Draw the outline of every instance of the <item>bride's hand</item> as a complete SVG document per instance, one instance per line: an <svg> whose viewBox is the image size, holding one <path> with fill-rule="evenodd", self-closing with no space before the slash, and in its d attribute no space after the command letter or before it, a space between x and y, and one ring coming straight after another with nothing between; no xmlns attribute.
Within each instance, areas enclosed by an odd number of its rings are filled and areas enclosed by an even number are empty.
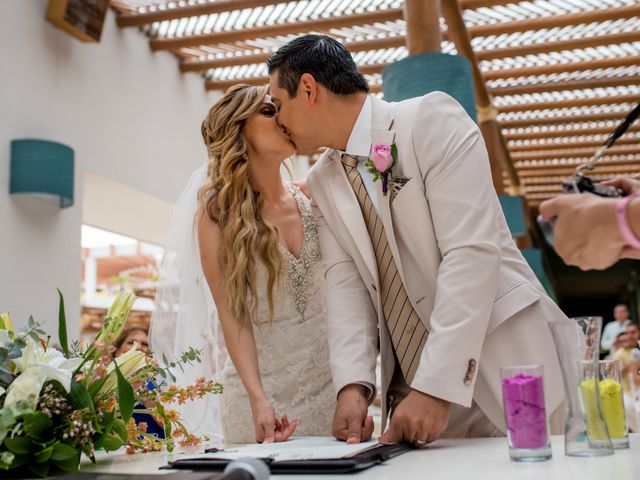
<svg viewBox="0 0 640 480"><path fill-rule="evenodd" d="M295 419L289 422L287 415L284 415L280 421L276 419L275 442L283 442L287 440L294 432L299 423L298 419Z"/></svg>
<svg viewBox="0 0 640 480"><path fill-rule="evenodd" d="M256 440L259 443L273 443L275 440L275 434L278 420L276 418L274 410L266 399L252 406L252 412L255 430Z"/></svg>
<svg viewBox="0 0 640 480"><path fill-rule="evenodd" d="M265 399L253 405L252 406L252 411L257 442L262 443L284 442L293 434L299 422L296 418L290 422L286 414L280 419L277 418L274 410L266 399Z"/></svg>

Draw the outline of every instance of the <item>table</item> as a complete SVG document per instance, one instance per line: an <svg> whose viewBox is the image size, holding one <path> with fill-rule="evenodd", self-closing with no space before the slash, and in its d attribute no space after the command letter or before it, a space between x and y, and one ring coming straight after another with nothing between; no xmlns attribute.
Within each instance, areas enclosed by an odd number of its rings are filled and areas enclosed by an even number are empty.
<svg viewBox="0 0 640 480"><path fill-rule="evenodd" d="M425 449L413 451L354 475L315 475L311 476L295 475L274 475L270 477L275 480L334 480L338 478L351 478L355 480L422 480L429 479L466 480L479 478L500 479L554 480L558 479L595 480L611 479L620 480L640 479L640 434L630 434L631 449L618 450L611 456L596 458L573 458L564 455L564 440L562 436L552 436L553 459L545 462L526 464L509 461L506 438L440 440ZM106 473L128 473L133 474L152 473L163 474L171 471L157 469L170 459L203 451L201 446L198 450L188 450L169 454L165 452L130 455L119 452L100 454L95 465L84 459L81 466L82 471Z"/></svg>

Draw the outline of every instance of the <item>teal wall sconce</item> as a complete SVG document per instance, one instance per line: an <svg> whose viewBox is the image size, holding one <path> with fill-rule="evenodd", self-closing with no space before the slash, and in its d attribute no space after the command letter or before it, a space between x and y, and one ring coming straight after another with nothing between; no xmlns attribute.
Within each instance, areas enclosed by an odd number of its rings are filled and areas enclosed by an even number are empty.
<svg viewBox="0 0 640 480"><path fill-rule="evenodd" d="M74 151L68 146L55 142L33 139L21 139L11 141L10 184L10 194L24 193L34 195L58 203L61 209L72 206L74 201Z"/></svg>

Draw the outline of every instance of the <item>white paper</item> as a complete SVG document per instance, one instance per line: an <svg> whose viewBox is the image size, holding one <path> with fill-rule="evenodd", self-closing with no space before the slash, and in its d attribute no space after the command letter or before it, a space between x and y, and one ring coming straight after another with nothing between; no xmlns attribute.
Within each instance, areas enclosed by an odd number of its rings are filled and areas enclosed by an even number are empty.
<svg viewBox="0 0 640 480"><path fill-rule="evenodd" d="M293 460L324 459L336 459L349 457L357 454L378 444L378 439L351 445L331 437L304 437L291 439L285 442L269 444L253 444L238 446L229 446L218 452L207 453L187 458L210 459L221 459L232 460L249 457L254 458L269 458L280 461Z"/></svg>

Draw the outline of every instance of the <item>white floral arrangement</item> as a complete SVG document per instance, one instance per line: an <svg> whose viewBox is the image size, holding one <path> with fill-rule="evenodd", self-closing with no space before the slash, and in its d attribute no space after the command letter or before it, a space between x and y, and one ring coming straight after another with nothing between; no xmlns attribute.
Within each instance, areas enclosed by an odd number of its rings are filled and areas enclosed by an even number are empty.
<svg viewBox="0 0 640 480"><path fill-rule="evenodd" d="M171 370L200 360L200 350L190 349L174 362L164 360L162 368L153 357L134 348L116 358L114 343L121 332L136 298L132 293L120 293L107 313L102 329L86 351L80 352L78 344L68 346L63 296L59 291L60 300L58 320L59 351L50 345L50 338L30 316L25 331L16 333L9 314L0 314L0 469L16 474L26 473L45 477L58 471L71 472L78 470L82 453L93 461L95 450L113 451L125 446L129 453L161 450L164 446L171 451L176 445L191 445L199 443L200 439L187 431L175 410L169 409L171 404L222 392L222 385L199 378L195 385L182 388L172 385L163 388L157 387L167 378L174 378ZM132 415L137 412L149 414L165 430L161 436L147 433L144 421L136 424Z"/></svg>

